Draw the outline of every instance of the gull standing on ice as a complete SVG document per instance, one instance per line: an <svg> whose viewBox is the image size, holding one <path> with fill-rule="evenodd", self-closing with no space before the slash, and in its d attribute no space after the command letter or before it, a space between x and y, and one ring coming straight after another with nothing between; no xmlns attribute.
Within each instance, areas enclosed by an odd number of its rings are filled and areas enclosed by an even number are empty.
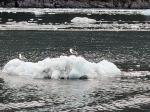
<svg viewBox="0 0 150 112"><path fill-rule="evenodd" d="M69 50L72 55L78 55L77 51L73 50L71 47Z"/></svg>
<svg viewBox="0 0 150 112"><path fill-rule="evenodd" d="M23 61L27 61L27 59L19 53L19 59Z"/></svg>

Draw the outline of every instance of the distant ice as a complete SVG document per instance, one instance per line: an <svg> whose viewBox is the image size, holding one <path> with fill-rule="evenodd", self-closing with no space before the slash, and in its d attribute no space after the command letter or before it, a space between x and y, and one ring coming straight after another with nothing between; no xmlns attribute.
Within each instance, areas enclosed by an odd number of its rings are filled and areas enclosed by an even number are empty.
<svg viewBox="0 0 150 112"><path fill-rule="evenodd" d="M150 16L150 9L145 10L141 11L141 14L146 16Z"/></svg>
<svg viewBox="0 0 150 112"><path fill-rule="evenodd" d="M96 20L95 19L91 19L86 17L76 17L72 19L71 22L74 23L81 23L85 24L96 23Z"/></svg>
<svg viewBox="0 0 150 112"><path fill-rule="evenodd" d="M78 57L73 55L69 56L61 56L58 58L47 58L43 60L36 63L30 62L25 62L21 60L17 59L10 60L4 67L2 71L10 75L16 75L34 78L46 78L59 79L63 78L64 79L69 79L88 78L96 78L100 76L112 76L121 75L121 71L117 68L117 66L110 62L106 60L104 60L98 63L92 63L86 60L82 57Z"/></svg>
<svg viewBox="0 0 150 112"><path fill-rule="evenodd" d="M3 30L49 30L56 31L54 30L63 31L150 31L150 24L148 23L141 23L139 22L131 24L125 23L118 24L120 23L115 22L117 21L113 22L113 24L107 23L106 20L103 24L103 22L99 23L98 22L94 24L88 23L89 22L87 19L88 22L83 22L80 20L79 22L78 21L75 23L71 23L71 24L66 22L63 24L51 24L53 23L45 24L37 24L36 21L23 21L19 22L13 21L9 21L5 23L0 25L0 29ZM78 23L80 22L80 21L83 23ZM92 21L94 22L93 19Z"/></svg>
<svg viewBox="0 0 150 112"><path fill-rule="evenodd" d="M97 9L92 8L94 9L88 8L90 9L76 8L77 9L73 8L54 8L56 9L50 8L26 8L28 9L24 8L19 8L19 11L18 8L0 8L0 12L5 12L12 13L23 12L34 13L35 15L48 14L53 14L68 13L82 13L90 15L93 14L114 14L112 15L117 14L124 14L128 15L135 14L139 14L143 11L145 10L128 9L103 9L95 8Z"/></svg>
<svg viewBox="0 0 150 112"><path fill-rule="evenodd" d="M120 20L118 21L113 21L113 23L110 23L110 21L106 21L102 20L103 21L97 21L93 19L85 17L76 17L69 21L73 22L72 23L66 22L58 24L50 22L48 24L42 23L44 24L40 24L37 22L40 21L40 23L42 19L37 17L38 21L33 19L26 21L15 21L15 19L12 20L11 18L7 21L4 24L3 21L0 25L0 29L3 30L49 30L56 31L54 30L65 31L150 31L150 26L149 21L144 20L146 21L143 22L139 21L130 21L134 23L123 23L125 22ZM20 7L18 11L18 8L0 8L0 12L15 13L21 12L26 13L31 13L36 15L34 16L39 16L45 14L82 14L91 15L95 14L102 15L102 14L115 15L119 14L120 15L137 15L149 16L150 14L150 9L145 10L141 9L140 10L132 9L88 9L83 9L77 8L79 9L61 8L56 9L58 8L53 9L47 8L26 8L28 9L21 8ZM3 18L0 18L0 22L2 19ZM96 24L91 24L94 23Z"/></svg>

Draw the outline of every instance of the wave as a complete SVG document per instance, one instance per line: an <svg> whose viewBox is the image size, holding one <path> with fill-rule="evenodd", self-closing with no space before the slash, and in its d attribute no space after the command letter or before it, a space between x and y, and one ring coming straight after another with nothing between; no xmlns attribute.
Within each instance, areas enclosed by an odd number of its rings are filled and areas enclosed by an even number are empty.
<svg viewBox="0 0 150 112"><path fill-rule="evenodd" d="M35 62L37 63L31 62L26 62L22 60L18 59L14 59L9 61L4 67L2 71L3 72L8 74L11 75L25 76L35 78L43 78L62 79L83 79L92 78L96 78L100 76L112 76L121 75L121 71L117 67L116 65L106 60L103 60L98 63L93 63L86 60L83 57L71 55L72 56L61 56L58 58L47 58L41 61Z"/></svg>

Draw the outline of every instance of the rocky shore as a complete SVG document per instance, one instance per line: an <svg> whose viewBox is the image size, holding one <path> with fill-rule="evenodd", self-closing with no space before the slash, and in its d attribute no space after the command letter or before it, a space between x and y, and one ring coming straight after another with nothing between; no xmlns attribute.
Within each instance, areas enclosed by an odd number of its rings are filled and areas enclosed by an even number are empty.
<svg viewBox="0 0 150 112"><path fill-rule="evenodd" d="M150 8L150 0L0 0L0 7L14 7L29 8L33 7L34 8L110 8L127 9L145 9Z"/></svg>

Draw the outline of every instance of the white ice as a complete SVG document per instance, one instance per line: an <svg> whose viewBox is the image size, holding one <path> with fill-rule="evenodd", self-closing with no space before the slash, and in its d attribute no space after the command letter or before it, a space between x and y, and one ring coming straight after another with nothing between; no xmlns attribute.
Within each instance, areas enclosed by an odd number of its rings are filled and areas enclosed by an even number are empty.
<svg viewBox="0 0 150 112"><path fill-rule="evenodd" d="M58 13L56 14L61 13L73 13L77 14L75 13L89 14L87 15L94 14L114 14L112 15L117 14L126 14L130 15L135 14L139 14L146 9L139 9L141 10L133 9L107 9L95 8L97 9L93 8L94 9L88 8L85 9L81 8L54 8L56 9L50 8L26 8L28 9L23 8L19 8L19 11L18 8L0 8L0 12L6 12L10 13L11 11L11 13L24 12L34 13L35 15L44 14L53 14Z"/></svg>
<svg viewBox="0 0 150 112"><path fill-rule="evenodd" d="M96 23L96 20L95 19L91 19L86 17L76 17L72 19L71 22L74 23L80 23L89 24Z"/></svg>
<svg viewBox="0 0 150 112"><path fill-rule="evenodd" d="M150 9L145 9L147 10L143 10L141 13L141 14L146 16L150 16Z"/></svg>
<svg viewBox="0 0 150 112"><path fill-rule="evenodd" d="M72 56L61 56L58 58L47 58L41 61L35 62L37 63L29 62L25 62L21 60L17 59L10 60L4 67L2 71L10 75L16 75L29 77L34 78L46 78L46 77L54 79L58 79L62 78L67 79L89 78L96 78L100 76L112 76L121 75L121 71L117 68L117 66L110 62L106 60L101 61L98 63L93 63L86 60L83 57L71 55Z"/></svg>

